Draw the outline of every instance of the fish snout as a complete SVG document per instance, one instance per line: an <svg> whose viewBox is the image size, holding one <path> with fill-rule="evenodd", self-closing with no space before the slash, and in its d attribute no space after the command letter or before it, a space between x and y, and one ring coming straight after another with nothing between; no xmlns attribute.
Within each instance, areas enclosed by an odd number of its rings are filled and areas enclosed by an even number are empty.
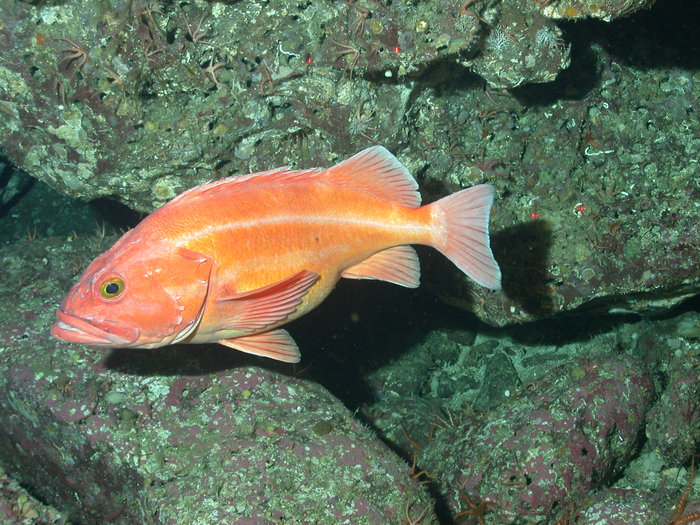
<svg viewBox="0 0 700 525"><path fill-rule="evenodd" d="M89 320L68 314L60 308L57 312L58 321L52 326L51 331L52 336L65 342L76 343L92 346L120 347L133 345L140 338L140 330L136 326L126 322L119 322L108 320L93 319Z"/></svg>

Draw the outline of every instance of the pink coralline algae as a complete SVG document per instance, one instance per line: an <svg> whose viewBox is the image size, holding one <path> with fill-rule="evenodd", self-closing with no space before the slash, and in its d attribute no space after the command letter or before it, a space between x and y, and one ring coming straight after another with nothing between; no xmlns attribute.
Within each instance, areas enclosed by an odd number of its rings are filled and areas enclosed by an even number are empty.
<svg viewBox="0 0 700 525"><path fill-rule="evenodd" d="M421 455L422 468L442 473L437 481L448 498L448 503L454 515L465 509L457 488L463 490L473 504L485 503L495 523L525 523L529 520L559 519L590 490L619 473L627 463L635 447L648 404L653 394L653 381L640 363L632 358L621 357L579 365L564 365L553 370L526 388L509 402L482 416L472 416L440 432Z"/></svg>
<svg viewBox="0 0 700 525"><path fill-rule="evenodd" d="M20 349L5 363L8 380L0 380L0 415L5 423L0 431L0 453L6 458L8 473L35 489L39 496L84 524L106 523L104 517L119 514L122 523L141 523L141 513L154 515L153 524L204 523L269 524L284 522L372 525L402 524L407 506L427 510L423 523L436 523L428 494L408 474L408 466L355 418L321 385L248 366L209 374L166 377L131 376L107 368L104 361L92 360L84 347L71 347L68 354L59 350L45 353L46 360L71 370L72 380L59 391L52 377L36 373L42 357L29 361ZM185 357L170 349L170 360ZM143 358L159 358L153 350Z"/></svg>

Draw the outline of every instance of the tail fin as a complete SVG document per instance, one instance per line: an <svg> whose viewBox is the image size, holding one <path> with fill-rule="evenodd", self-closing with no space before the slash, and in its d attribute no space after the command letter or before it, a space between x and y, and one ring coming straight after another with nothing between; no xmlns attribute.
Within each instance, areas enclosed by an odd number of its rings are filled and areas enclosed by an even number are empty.
<svg viewBox="0 0 700 525"><path fill-rule="evenodd" d="M501 271L493 255L490 247L488 227L491 207L495 191L492 185L477 185L446 197L432 204L444 216L442 239L437 237L435 246L460 269L480 285L495 290L501 289Z"/></svg>

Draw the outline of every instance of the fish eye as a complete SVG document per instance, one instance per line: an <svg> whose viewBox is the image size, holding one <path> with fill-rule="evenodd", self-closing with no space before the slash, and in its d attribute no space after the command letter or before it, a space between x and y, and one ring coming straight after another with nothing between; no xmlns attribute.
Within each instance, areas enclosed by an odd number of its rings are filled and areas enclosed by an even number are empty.
<svg viewBox="0 0 700 525"><path fill-rule="evenodd" d="M123 280L117 278L113 278L103 282L100 286L100 293L104 299L114 299L121 295L124 291L125 287Z"/></svg>

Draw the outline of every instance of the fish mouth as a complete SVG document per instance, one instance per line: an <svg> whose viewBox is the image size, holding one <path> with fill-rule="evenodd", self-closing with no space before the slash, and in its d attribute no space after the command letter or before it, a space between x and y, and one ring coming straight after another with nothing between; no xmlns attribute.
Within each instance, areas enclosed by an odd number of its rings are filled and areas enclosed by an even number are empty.
<svg viewBox="0 0 700 525"><path fill-rule="evenodd" d="M88 320L70 315L59 309L56 313L58 320L51 328L51 333L53 337L66 342L83 344L91 346L129 346L136 342L139 338L140 333L137 327L127 323L103 320Z"/></svg>

